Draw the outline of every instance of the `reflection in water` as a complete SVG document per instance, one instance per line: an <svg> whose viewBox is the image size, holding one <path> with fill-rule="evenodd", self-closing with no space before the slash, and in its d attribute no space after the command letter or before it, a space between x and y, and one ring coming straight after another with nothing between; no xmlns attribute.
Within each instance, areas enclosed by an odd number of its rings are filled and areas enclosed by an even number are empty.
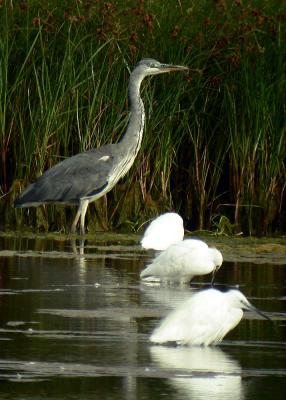
<svg viewBox="0 0 286 400"><path fill-rule="evenodd" d="M162 368L169 368L181 370L188 374L193 375L187 378L181 377L183 372L178 370L177 377L169 379L170 383L178 390L180 398L196 400L199 399L223 399L242 400L244 396L241 378L241 368L237 361L233 359L218 348L202 347L192 347L188 348L176 347L152 346L150 350L153 361Z"/></svg>
<svg viewBox="0 0 286 400"><path fill-rule="evenodd" d="M141 283L140 288L143 295L144 293L143 300L146 296L146 302L150 304L150 300L157 306L162 308L162 306L167 309L171 309L175 308L182 303L191 297L196 291L188 287L184 287L176 285L172 286L164 285L162 284L158 286L156 285Z"/></svg>
<svg viewBox="0 0 286 400"><path fill-rule="evenodd" d="M195 288L173 286L148 286L140 283L139 277L140 271L150 256L140 249L137 242L132 244L129 236L122 241L122 236L114 235L107 240L100 235L93 241L87 240L83 245L77 240L73 252L69 240L40 238L9 238L0 240L0 360L1 399L12 400L44 398L48 400L62 399L157 400L165 398L169 400L208 399L271 399L279 400L285 397L285 328L280 326L281 320L272 325L250 318L240 324L229 336L226 354L218 348L170 348L155 346L150 349L149 336L163 315L196 292ZM240 284L245 292L260 308L276 312L275 317L285 321L285 265L258 265L242 262L235 264L230 263L218 272L217 283L228 285ZM247 379L247 395L242 388L241 376ZM202 280L196 288L201 288Z"/></svg>
<svg viewBox="0 0 286 400"><path fill-rule="evenodd" d="M72 239L71 242L71 247L74 254L79 255L84 255L85 239L81 239L78 241L74 239Z"/></svg>

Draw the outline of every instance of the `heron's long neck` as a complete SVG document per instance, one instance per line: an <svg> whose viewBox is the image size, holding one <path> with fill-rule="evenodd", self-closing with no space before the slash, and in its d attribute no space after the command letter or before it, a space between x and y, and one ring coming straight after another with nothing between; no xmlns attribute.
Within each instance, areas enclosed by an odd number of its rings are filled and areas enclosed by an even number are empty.
<svg viewBox="0 0 286 400"><path fill-rule="evenodd" d="M141 145L144 127L145 120L145 116L144 105L142 100L140 96L140 86L142 81L144 77L131 74L128 89L129 106L130 112L129 122L124 137L121 139L120 144L124 150L130 154L130 156L135 158L139 150Z"/></svg>

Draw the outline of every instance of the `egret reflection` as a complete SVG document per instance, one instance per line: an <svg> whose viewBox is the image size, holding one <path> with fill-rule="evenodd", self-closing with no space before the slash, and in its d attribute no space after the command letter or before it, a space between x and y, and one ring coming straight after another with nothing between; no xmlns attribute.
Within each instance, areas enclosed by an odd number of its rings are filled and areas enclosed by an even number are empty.
<svg viewBox="0 0 286 400"><path fill-rule="evenodd" d="M160 285L160 288L153 284L149 283L141 283L140 288L142 294L142 298L141 302L145 302L149 305L151 300L153 306L161 308L165 310L170 310L175 308L188 299L197 291L193 289L185 286L180 286Z"/></svg>
<svg viewBox="0 0 286 400"><path fill-rule="evenodd" d="M161 369L172 370L171 375L167 380L178 392L177 399L190 399L195 400L199 399L244 400L244 390L241 377L241 368L238 362L219 348L203 347L174 347L152 346L150 351L153 362ZM182 377L182 375L190 375L187 377Z"/></svg>

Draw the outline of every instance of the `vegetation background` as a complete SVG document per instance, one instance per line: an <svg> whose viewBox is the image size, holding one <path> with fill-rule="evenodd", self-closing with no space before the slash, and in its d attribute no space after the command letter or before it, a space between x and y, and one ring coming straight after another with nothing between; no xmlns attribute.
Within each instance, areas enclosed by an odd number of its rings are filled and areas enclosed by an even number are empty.
<svg viewBox="0 0 286 400"><path fill-rule="evenodd" d="M99 229L118 229L137 230L148 218L168 210L175 210L183 216L187 229L212 230L217 233L272 234L286 232L286 173L285 169L286 151L285 97L286 89L286 4L285 0L171 0L167 1L151 0L46 0L9 1L0 0L0 191L0 217L2 228L36 227L40 230L65 230L70 224L75 208L52 206L16 211L12 206L14 197L45 170L64 158L88 149L119 140L128 120L126 92L130 70L142 57L152 57L160 61L190 66L189 74L176 74L144 80L142 91L147 114L147 120L142 148L130 172L107 196L90 207L87 218L89 232Z"/></svg>

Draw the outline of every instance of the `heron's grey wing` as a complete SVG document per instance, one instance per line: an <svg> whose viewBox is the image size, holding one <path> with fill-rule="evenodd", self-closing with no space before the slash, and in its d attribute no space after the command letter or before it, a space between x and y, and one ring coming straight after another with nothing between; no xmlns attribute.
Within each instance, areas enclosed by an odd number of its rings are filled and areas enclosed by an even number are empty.
<svg viewBox="0 0 286 400"><path fill-rule="evenodd" d="M36 205L40 203L56 202L71 203L78 203L80 198L94 196L108 186L110 176L117 162L112 145L107 145L100 148L88 151L71 157L65 160L48 170L24 191L15 202L16 207Z"/></svg>

